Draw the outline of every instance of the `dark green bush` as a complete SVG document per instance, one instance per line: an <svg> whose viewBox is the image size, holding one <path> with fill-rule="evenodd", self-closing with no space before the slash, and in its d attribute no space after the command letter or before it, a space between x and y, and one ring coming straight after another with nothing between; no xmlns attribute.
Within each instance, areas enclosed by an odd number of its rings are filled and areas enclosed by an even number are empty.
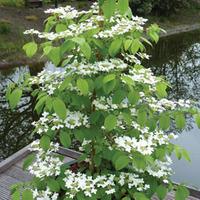
<svg viewBox="0 0 200 200"><path fill-rule="evenodd" d="M6 21L2 20L0 22L0 34L6 34L10 32L11 30L10 23Z"/></svg>
<svg viewBox="0 0 200 200"><path fill-rule="evenodd" d="M135 14L144 15L152 14L157 15L169 15L178 11L180 8L188 6L190 1L186 0L130 0L130 4L132 9Z"/></svg>

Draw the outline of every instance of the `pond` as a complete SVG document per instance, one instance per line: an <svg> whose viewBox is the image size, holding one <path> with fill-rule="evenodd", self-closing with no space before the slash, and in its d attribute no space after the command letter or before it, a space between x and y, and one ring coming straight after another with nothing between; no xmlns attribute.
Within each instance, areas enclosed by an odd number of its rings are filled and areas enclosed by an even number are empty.
<svg viewBox="0 0 200 200"><path fill-rule="evenodd" d="M33 111L32 101L29 95L24 95L18 109L11 111L5 98L4 92L6 87L9 83L17 81L22 75L28 72L34 75L44 64L39 63L29 67L27 66L15 67L7 69L1 69L0 72L0 161L17 151L28 144L33 139L31 134L33 128L31 124L36 118Z"/></svg>
<svg viewBox="0 0 200 200"><path fill-rule="evenodd" d="M174 98L177 99L181 98L186 99L191 99L197 101L200 106L200 31L193 31L195 32L186 33L173 36L161 39L160 41L153 51L152 57L147 64L153 69L154 73L160 75L164 75L168 81L171 85L170 95ZM185 131L179 135L179 139L174 142L180 145L187 149L190 154L191 160L191 164L183 160L179 161L178 162L174 155L173 159L175 160L173 167L175 173L172 177L175 182L180 183L185 183L190 186L195 188L200 189L200 129L198 129L192 120L189 120L189 123L186 131Z"/></svg>
<svg viewBox="0 0 200 200"><path fill-rule="evenodd" d="M196 100L200 102L200 31L194 31L196 32L187 33L161 39L155 48L151 51L152 56L149 62L146 62L147 66L151 67L156 74L160 75L164 75L171 85L170 95L175 99L183 98ZM32 130L31 122L35 119L32 108L32 102L30 97L24 96L20 108L13 113L8 108L3 95L3 91L8 81L16 81L20 75L29 71L33 74L41 68L41 64L37 64L30 67L22 67L5 70L0 70L0 160L7 157L29 143L33 139L31 134ZM176 143L181 145L187 149L190 153L192 162L188 163L182 160L177 162L174 157L175 162L173 166L175 173L172 178L176 182L186 183L188 185L200 189L200 174L199 170L200 166L200 131L191 120L186 130L182 133Z"/></svg>

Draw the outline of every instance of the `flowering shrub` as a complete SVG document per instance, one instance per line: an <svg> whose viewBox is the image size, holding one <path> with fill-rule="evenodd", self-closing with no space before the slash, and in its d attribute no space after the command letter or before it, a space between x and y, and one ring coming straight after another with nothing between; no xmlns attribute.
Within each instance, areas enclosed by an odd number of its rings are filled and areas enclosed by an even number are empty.
<svg viewBox="0 0 200 200"><path fill-rule="evenodd" d="M36 36L42 39L43 43L37 44L34 40L24 46L25 53L30 57L39 51L58 67L45 68L36 76L27 76L24 82L8 87L7 96L12 108L16 106L22 94L22 90L30 92L36 100L35 109L40 116L39 120L32 123L35 127L34 132L40 136L40 140L34 142L31 148L34 153L27 158L24 165L34 177L32 182L28 184L21 184L13 187L13 199L20 199L20 187L24 188L22 195L23 199L50 200L62 199L66 200L75 199L80 200L84 199L93 200L101 199L106 200L122 199L127 200L148 200L155 194L163 200L167 192L173 189L177 190L176 199L182 200L188 197L188 191L182 186L174 186L170 179L172 173L170 156L174 150L179 159L183 156L186 160L190 160L186 150L170 142L178 136L171 132L171 126L181 129L185 128L185 115L194 115L199 126L200 116L197 109L191 108L190 100L182 100L174 101L166 99L168 84L160 77L155 77L150 70L143 67L141 61L150 57L145 53L145 43L151 45L150 40L157 43L161 29L156 24L144 29L146 19L132 16L128 4L128 0L102 0L98 3L94 3L88 11L78 11L69 6L64 8L50 9L45 12L51 14L46 21L45 32L40 32L36 30L28 30L24 34L31 34L33 39ZM65 164L61 156L56 153L60 146L69 147L74 144L82 153L78 160L75 168Z"/></svg>

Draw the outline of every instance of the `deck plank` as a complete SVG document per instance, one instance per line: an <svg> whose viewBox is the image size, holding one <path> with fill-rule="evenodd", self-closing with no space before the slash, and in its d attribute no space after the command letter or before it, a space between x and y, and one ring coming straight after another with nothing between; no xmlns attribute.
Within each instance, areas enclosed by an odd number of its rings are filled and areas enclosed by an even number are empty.
<svg viewBox="0 0 200 200"><path fill-rule="evenodd" d="M5 171L5 172L4 174L17 179L24 182L30 181L32 177L29 173L18 167L14 166L12 166L9 170Z"/></svg>
<svg viewBox="0 0 200 200"><path fill-rule="evenodd" d="M172 192L168 193L165 199L166 200L175 200L175 192ZM189 200L199 200L200 198L197 198L190 196L186 199ZM152 200L159 200L159 198L155 197L153 197Z"/></svg>
<svg viewBox="0 0 200 200"><path fill-rule="evenodd" d="M21 150L4 161L0 163L0 200L9 200L11 199L10 194L10 189L11 185L15 184L15 183L28 181L31 179L31 175L27 172L22 169L24 158L31 152L28 152L28 147L25 147L25 148ZM72 150L68 150L62 149L58 152L64 156L64 162L67 163L71 163L75 161L80 155L80 153L78 153ZM173 200L175 199L174 194L175 193L169 193L165 199L166 200ZM199 198L192 197L189 197L188 200L200 200L200 196ZM153 196L152 200L159 200L158 198L154 197Z"/></svg>

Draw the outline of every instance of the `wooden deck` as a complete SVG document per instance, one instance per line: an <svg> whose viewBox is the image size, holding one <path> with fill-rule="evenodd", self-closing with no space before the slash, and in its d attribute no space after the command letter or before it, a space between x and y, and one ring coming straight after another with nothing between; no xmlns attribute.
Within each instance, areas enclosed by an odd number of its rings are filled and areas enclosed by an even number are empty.
<svg viewBox="0 0 200 200"><path fill-rule="evenodd" d="M11 200L10 191L10 186L16 183L21 182L28 181L31 179L31 175L27 172L23 171L22 166L23 166L23 162L26 156L30 154L29 147L30 146L27 146L0 163L0 200ZM80 156L80 154L74 151L66 149L60 149L59 153L65 156L64 160L66 163L73 162Z"/></svg>
<svg viewBox="0 0 200 200"><path fill-rule="evenodd" d="M10 193L10 186L18 182L28 181L31 179L31 175L24 171L23 171L22 167L23 165L23 161L25 157L31 152L28 150L29 146L27 146L0 163L0 200L11 200ZM71 162L75 162L75 158L76 160L80 155L80 154L74 151L67 149L60 149L59 153L65 156L65 159L64 159L66 163ZM167 196L166 200L175 200L174 195L175 194L171 193ZM200 198L200 197L197 198L193 197L189 197L188 200L199 200ZM152 199L154 200L158 200L160 199L154 198Z"/></svg>

